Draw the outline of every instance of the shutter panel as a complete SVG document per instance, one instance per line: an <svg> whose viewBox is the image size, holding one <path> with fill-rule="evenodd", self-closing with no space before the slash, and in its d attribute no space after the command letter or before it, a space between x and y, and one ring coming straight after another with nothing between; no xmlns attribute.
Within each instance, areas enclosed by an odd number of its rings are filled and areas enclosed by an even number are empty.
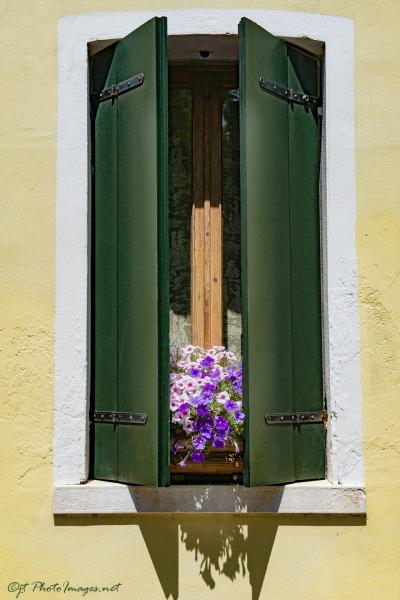
<svg viewBox="0 0 400 600"><path fill-rule="evenodd" d="M93 321L93 355L92 397L94 410L147 414L146 425L115 424L95 422L92 427L94 442L94 478L149 485L168 484L168 451L169 397L168 374L168 299L167 82L166 18L154 18L117 43L112 55L104 88L124 81L139 73L145 74L142 85L97 105L94 126L94 194Z"/></svg>
<svg viewBox="0 0 400 600"><path fill-rule="evenodd" d="M268 93L259 86L260 76L286 87L292 87L315 95L314 87L318 79L315 62L311 63L281 41L247 19L242 19L239 29L240 39L240 89L242 241L244 337L245 401L246 406L245 483L249 485L265 485L298 480L324 477L324 430L322 424L301 425L266 425L265 413L322 410L319 245L318 179L319 175L319 131L315 112Z"/></svg>

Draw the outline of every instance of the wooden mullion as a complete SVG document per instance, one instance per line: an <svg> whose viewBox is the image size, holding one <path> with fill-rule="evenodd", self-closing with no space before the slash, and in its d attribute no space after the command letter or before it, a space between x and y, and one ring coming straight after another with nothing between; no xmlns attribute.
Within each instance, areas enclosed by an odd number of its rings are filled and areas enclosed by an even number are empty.
<svg viewBox="0 0 400 600"><path fill-rule="evenodd" d="M192 232L192 274L191 288L192 302L192 343L204 347L205 342L204 337L204 263L205 251L204 228L204 106L203 80L198 78L193 82L193 107L192 111L193 119L193 170L192 177L193 185Z"/></svg>
<svg viewBox="0 0 400 600"><path fill-rule="evenodd" d="M192 228L192 342L206 348L222 344L222 219L221 196L221 143L220 86L218 73L204 73L196 77L194 90L193 119L193 205Z"/></svg>
<svg viewBox="0 0 400 600"><path fill-rule="evenodd" d="M211 161L212 157L210 145L213 133L211 129L211 118L210 120L212 97L212 89L210 89L210 84L209 77L205 76L205 86L203 98L204 108L204 170L203 174L204 180L204 204L203 208L204 214L204 242L205 246L204 259L204 344L205 348L211 347L211 254Z"/></svg>
<svg viewBox="0 0 400 600"><path fill-rule="evenodd" d="M221 171L221 97L217 73L212 73L210 77L211 97L209 117L210 129L211 134L209 143L210 153L209 169L210 177L210 300L211 313L210 322L210 346L221 345L223 336L222 331L223 318L222 295L222 216Z"/></svg>

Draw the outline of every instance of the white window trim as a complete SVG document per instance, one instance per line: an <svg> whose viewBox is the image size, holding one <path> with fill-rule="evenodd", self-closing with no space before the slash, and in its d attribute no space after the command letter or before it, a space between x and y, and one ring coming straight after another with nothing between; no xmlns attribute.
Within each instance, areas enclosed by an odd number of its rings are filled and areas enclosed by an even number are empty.
<svg viewBox="0 0 400 600"><path fill-rule="evenodd" d="M365 504L362 447L358 306L357 302L356 225L353 83L354 57L353 20L322 15L264 10L218 10L196 9L147 12L125 12L97 13L62 18L59 23L57 199L56 362L55 391L54 484L54 513L85 513L197 511L215 512L365 513ZM278 37L307 37L325 42L324 123L322 161L322 215L324 378L329 416L327 436L327 480L254 488L239 486L189 486L158 489L95 481L87 482L89 451L88 429L90 344L89 339L89 202L90 190L88 86L88 42L121 38L154 16L167 16L168 33L174 35L237 33L238 22L246 16Z"/></svg>

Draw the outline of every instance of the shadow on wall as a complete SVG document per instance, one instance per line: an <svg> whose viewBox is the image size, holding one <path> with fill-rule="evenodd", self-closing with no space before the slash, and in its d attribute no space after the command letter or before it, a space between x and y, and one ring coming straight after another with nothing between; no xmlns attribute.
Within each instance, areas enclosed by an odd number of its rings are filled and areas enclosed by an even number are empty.
<svg viewBox="0 0 400 600"><path fill-rule="evenodd" d="M139 527L166 599L179 600L179 544L183 544L187 552L192 553L199 569L199 576L206 586L213 590L218 584L218 579L225 576L232 581L248 576L252 591L252 600L259 600L261 591L277 532L279 526L365 526L365 516L289 515L181 515L148 515L82 516L54 516L55 526L134 525Z"/></svg>
<svg viewBox="0 0 400 600"><path fill-rule="evenodd" d="M213 589L216 585L219 577L226 577L233 581L241 577L249 576L253 599L258 599L259 597L277 531L277 525L262 519L250 519L247 523L241 519L225 517L211 518L207 524L203 518L186 519L180 522L180 538L187 551L193 553L195 559L199 564L199 575L207 586Z"/></svg>

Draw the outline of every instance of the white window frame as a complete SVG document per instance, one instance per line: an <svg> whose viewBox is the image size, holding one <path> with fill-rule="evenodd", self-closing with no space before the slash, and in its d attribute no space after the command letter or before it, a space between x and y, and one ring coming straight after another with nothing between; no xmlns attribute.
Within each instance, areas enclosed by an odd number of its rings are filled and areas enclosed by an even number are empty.
<svg viewBox="0 0 400 600"><path fill-rule="evenodd" d="M365 514L365 499L362 450L359 319L357 297L356 222L353 74L354 66L354 36L352 19L313 14L264 10L222 10L194 9L147 12L123 12L97 13L66 17L59 21L58 48L57 255L57 275L56 286L54 486L53 513L216 512L342 513ZM154 488L87 480L89 469L89 445L88 432L90 348L89 240L90 204L90 123L88 101L88 43L99 40L120 39L154 16L167 16L169 35L212 34L236 34L240 18L247 17L278 37L305 37L325 42L325 67L323 121L321 206L324 378L329 416L327 435L327 480L252 488L241 486L172 486L168 488Z"/></svg>

